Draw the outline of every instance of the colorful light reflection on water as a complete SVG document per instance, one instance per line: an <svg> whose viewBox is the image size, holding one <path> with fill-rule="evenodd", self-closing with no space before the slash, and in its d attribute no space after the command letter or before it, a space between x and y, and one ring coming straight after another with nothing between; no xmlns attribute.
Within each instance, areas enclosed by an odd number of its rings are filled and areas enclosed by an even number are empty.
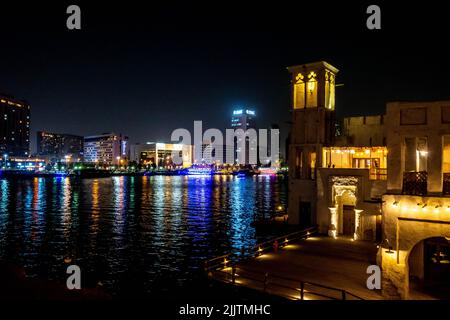
<svg viewBox="0 0 450 320"><path fill-rule="evenodd" d="M62 280L66 277L64 258L69 257L82 268L86 283L93 286L100 280L111 293L127 292L127 287L140 287L143 292L151 292L157 283L170 282L174 285L181 285L199 274L204 259L232 251L239 253L245 252L268 235L257 234L251 223L256 216L273 214L279 205L286 205L286 184L283 179L269 176L241 178L225 176L145 176L141 177L119 177L81 180L65 177L16 180L0 179L0 258L23 265L30 276L46 279Z"/></svg>

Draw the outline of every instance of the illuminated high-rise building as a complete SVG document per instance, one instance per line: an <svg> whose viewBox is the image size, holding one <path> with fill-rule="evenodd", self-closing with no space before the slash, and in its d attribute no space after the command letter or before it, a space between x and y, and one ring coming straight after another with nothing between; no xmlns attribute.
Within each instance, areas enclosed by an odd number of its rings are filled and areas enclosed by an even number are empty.
<svg viewBox="0 0 450 320"><path fill-rule="evenodd" d="M27 102L4 95L0 95L0 153L3 155L22 157L28 157L30 152L30 106Z"/></svg>
<svg viewBox="0 0 450 320"><path fill-rule="evenodd" d="M128 137L123 136L112 133L101 134L103 135L90 136L84 137L84 161L91 163L97 163L110 165L114 165L120 163L120 160L128 159Z"/></svg>
<svg viewBox="0 0 450 320"><path fill-rule="evenodd" d="M231 127L236 130L237 129L243 129L244 131L250 128L256 129L255 128L255 115L256 115L254 110L250 110L238 109L233 111L233 113L231 121Z"/></svg>
<svg viewBox="0 0 450 320"><path fill-rule="evenodd" d="M250 137L246 136L245 146L245 150L242 150L241 144L242 144L241 138L237 137L234 149L235 159L235 163L241 165L256 164L257 160L257 152L256 141L249 141ZM255 118L256 114L254 110L244 109L237 109L233 111L231 121L231 125L232 129L236 130L241 129L246 133L250 129L256 129ZM245 152L244 162L240 161L242 152ZM226 150L230 148L229 146L224 147Z"/></svg>

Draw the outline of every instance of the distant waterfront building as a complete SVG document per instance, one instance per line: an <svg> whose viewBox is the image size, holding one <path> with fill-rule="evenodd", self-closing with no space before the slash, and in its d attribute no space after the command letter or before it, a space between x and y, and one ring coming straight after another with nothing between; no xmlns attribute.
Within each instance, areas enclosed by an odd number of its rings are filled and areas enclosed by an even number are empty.
<svg viewBox="0 0 450 320"><path fill-rule="evenodd" d="M202 160L194 162L200 164L200 163L211 164L218 166L226 165L231 166L236 165L238 162L236 158L236 145L229 145L225 144L219 145L215 145L212 143L204 141L202 145ZM231 155L228 161L228 154Z"/></svg>
<svg viewBox="0 0 450 320"><path fill-rule="evenodd" d="M257 160L257 141L249 141L249 137L246 137L245 146L245 150L242 150L240 144L243 142L238 137L235 142L234 152L235 156L235 163L242 165L247 165L250 163L256 164ZM231 122L231 128L235 130L241 129L245 132L249 129L256 129L256 125L255 118L256 114L254 110L246 109L237 109L233 111ZM242 163L238 160L241 158L241 152L245 152L244 163ZM224 149L228 149L227 145Z"/></svg>
<svg viewBox="0 0 450 320"><path fill-rule="evenodd" d="M174 144L155 142L148 142L145 144L135 144L130 146L130 160L138 163L144 166L148 166L156 168L166 168L189 167L193 164L193 149L192 145ZM173 160L173 152L178 151L182 161L182 165L176 165Z"/></svg>
<svg viewBox="0 0 450 320"><path fill-rule="evenodd" d="M83 161L84 145L84 138L80 136L68 134L61 134L44 131L37 131L37 155L41 156L54 161L58 161L65 160L68 158L72 161Z"/></svg>
<svg viewBox="0 0 450 320"><path fill-rule="evenodd" d="M119 165L123 160L128 159L128 137L112 133L100 134L102 135L88 136L84 137L84 161L90 163L96 163L110 165Z"/></svg>
<svg viewBox="0 0 450 320"><path fill-rule="evenodd" d="M0 95L0 153L4 156L5 154L9 156L28 157L30 153L30 106L27 102L4 95Z"/></svg>
<svg viewBox="0 0 450 320"><path fill-rule="evenodd" d="M272 124L270 129L267 130L268 134L267 135L267 148L263 148L261 141L259 141L258 148L258 153L259 165L263 167L270 165L272 168L276 168L280 167L280 160L281 156L279 148L280 148L280 141L279 126L276 124ZM272 152L277 153L276 158L279 160L276 162L272 162L271 159L266 160L259 157L259 151L265 156L269 156L274 159L274 155L272 155ZM278 145L278 150L272 150L272 141L276 145ZM271 130L274 130L273 136ZM258 138L259 140L259 135Z"/></svg>

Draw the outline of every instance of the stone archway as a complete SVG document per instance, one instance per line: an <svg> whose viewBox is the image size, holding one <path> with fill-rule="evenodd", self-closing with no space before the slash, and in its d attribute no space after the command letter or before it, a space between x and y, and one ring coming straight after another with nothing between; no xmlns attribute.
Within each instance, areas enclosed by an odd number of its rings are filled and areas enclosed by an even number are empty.
<svg viewBox="0 0 450 320"><path fill-rule="evenodd" d="M358 227L359 227L360 216L361 210L356 209L357 201L357 186L353 185L333 185L332 190L333 204L334 206L330 208L330 221L329 236L335 237L339 234L356 238L359 231Z"/></svg>
<svg viewBox="0 0 450 320"><path fill-rule="evenodd" d="M397 233L397 240L392 249L381 248L379 252L381 260L380 262L383 270L383 277L391 281L396 288L402 299L423 299L423 297L417 295L415 291L418 288L417 283L417 278L425 277L424 265L420 264L425 255L424 248L419 248L419 246L424 244L428 239L438 238L450 241L450 224L437 221L414 219L403 219L397 218L396 229L392 230ZM412 282L410 287L410 276L412 276Z"/></svg>
<svg viewBox="0 0 450 320"><path fill-rule="evenodd" d="M338 218L338 233L348 236L352 236L355 232L355 210L357 199L355 193L357 187L351 186L336 186L335 204L336 208L337 206Z"/></svg>
<svg viewBox="0 0 450 320"><path fill-rule="evenodd" d="M421 240L414 245L407 256L409 295L412 298L419 296L422 294L427 296L444 299L450 299L450 288L447 287L450 282L450 238L440 236L438 237L431 237Z"/></svg>

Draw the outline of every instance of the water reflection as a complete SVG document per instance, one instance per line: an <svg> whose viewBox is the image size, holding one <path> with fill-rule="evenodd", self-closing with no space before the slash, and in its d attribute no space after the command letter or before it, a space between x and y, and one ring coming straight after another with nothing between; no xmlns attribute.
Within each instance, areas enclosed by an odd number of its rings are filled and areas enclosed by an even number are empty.
<svg viewBox="0 0 450 320"><path fill-rule="evenodd" d="M230 176L196 177L176 176L156 176L152 177L120 177L80 180L69 178L18 180L0 180L0 258L16 262L26 267L29 275L52 279L65 279L64 258L69 257L82 268L89 284L95 284L100 281L113 293L126 292L128 286L140 285L143 291L148 292L160 281L173 281L175 285L180 285L196 276L201 267L203 259L228 252L244 253L264 238L251 224L256 217L273 213L278 205L286 205L286 185L284 180L271 177L237 178Z"/></svg>

